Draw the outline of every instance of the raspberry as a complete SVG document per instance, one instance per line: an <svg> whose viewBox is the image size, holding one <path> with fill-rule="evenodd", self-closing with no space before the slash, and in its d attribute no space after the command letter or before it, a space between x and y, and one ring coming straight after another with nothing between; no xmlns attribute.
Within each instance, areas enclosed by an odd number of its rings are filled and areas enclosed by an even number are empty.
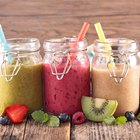
<svg viewBox="0 0 140 140"><path fill-rule="evenodd" d="M72 122L75 124L83 124L81 123L85 122L86 119L83 113L84 112L75 112L77 113L73 114L72 118Z"/></svg>

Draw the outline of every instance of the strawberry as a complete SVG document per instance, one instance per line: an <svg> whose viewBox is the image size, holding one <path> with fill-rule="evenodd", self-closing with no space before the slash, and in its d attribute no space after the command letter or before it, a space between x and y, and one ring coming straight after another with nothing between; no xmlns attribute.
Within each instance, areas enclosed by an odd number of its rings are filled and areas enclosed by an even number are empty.
<svg viewBox="0 0 140 140"><path fill-rule="evenodd" d="M26 105L22 104L17 104L10 106L6 108L6 113L9 119L14 123L21 123L22 122L24 118L27 114L29 110L29 109Z"/></svg>

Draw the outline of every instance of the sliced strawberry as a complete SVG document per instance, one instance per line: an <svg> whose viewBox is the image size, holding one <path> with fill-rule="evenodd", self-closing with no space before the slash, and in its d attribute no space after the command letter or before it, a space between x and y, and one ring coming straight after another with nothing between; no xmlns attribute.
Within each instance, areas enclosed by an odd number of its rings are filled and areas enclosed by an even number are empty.
<svg viewBox="0 0 140 140"><path fill-rule="evenodd" d="M29 110L29 109L26 105L22 104L17 104L10 106L6 108L6 113L10 120L14 123L21 123L22 122L24 118L27 114Z"/></svg>

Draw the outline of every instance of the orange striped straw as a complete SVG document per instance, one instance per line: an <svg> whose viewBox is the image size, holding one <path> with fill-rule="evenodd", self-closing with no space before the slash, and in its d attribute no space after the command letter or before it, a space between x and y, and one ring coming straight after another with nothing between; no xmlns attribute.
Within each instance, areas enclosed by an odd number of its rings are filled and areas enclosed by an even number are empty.
<svg viewBox="0 0 140 140"><path fill-rule="evenodd" d="M90 24L86 22L85 21L80 32L77 39L75 45L74 43L73 47L76 47L77 43L78 42L82 40L83 40L83 39L85 36L89 28Z"/></svg>

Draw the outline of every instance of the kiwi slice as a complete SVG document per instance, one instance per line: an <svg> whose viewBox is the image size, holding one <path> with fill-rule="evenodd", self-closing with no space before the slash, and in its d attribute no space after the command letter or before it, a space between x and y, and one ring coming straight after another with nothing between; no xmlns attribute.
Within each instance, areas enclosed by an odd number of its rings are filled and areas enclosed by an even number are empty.
<svg viewBox="0 0 140 140"><path fill-rule="evenodd" d="M82 98L82 108L85 115L88 120L99 122L104 120L104 118L108 117L113 115L116 110L117 106L118 106L118 102L115 100L109 100L98 98L96 98L84 96Z"/></svg>

